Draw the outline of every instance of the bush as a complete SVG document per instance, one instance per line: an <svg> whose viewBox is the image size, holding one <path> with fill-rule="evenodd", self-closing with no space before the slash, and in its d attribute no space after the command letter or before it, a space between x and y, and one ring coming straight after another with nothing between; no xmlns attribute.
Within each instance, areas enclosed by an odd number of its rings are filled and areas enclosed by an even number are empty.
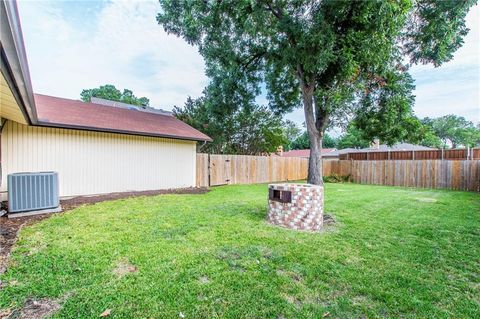
<svg viewBox="0 0 480 319"><path fill-rule="evenodd" d="M335 173L331 174L333 175L325 176L323 176L323 180L324 182L333 183L339 183L348 182L350 177L350 175L344 176L339 175Z"/></svg>

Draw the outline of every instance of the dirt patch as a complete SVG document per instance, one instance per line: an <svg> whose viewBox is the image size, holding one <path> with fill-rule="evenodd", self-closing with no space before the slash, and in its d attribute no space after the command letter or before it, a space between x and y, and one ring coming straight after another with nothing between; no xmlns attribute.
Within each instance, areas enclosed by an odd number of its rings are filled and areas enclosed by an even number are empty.
<svg viewBox="0 0 480 319"><path fill-rule="evenodd" d="M113 270L113 273L119 278L120 278L130 273L134 273L138 271L137 267L127 261L128 260L122 259L124 260L119 261L117 265Z"/></svg>
<svg viewBox="0 0 480 319"><path fill-rule="evenodd" d="M293 271L289 271L281 269L280 269L276 271L276 274L279 276L287 277L297 283L301 283L303 280L302 276L299 274Z"/></svg>
<svg viewBox="0 0 480 319"><path fill-rule="evenodd" d="M7 318L11 315L12 311L9 309L0 309L0 319L9 319Z"/></svg>
<svg viewBox="0 0 480 319"><path fill-rule="evenodd" d="M332 215L326 214L323 215L323 220L324 226L329 226L335 224L336 222Z"/></svg>
<svg viewBox="0 0 480 319"><path fill-rule="evenodd" d="M206 276L202 276L199 278L199 282L202 284L206 284L209 283L209 278Z"/></svg>
<svg viewBox="0 0 480 319"><path fill-rule="evenodd" d="M203 194L209 191L208 188L190 188L146 191L132 192L114 193L92 196L80 196L65 200L61 200L61 205L64 212L83 205L93 204L105 201L128 198L143 196L153 196L165 194ZM18 231L23 227L34 223L53 215L51 214L43 214L37 215L10 219L5 216L0 217L0 274L4 273L6 270L11 249L16 242ZM0 281L0 289L2 285Z"/></svg>
<svg viewBox="0 0 480 319"><path fill-rule="evenodd" d="M298 308L302 307L302 301L299 299L295 297L285 293L281 295L289 304L293 304L294 305Z"/></svg>
<svg viewBox="0 0 480 319"><path fill-rule="evenodd" d="M0 317L7 319L41 319L49 316L60 309L61 305L59 301L47 298L43 298L41 299L29 299L25 302L24 306L20 309L14 310L10 313L5 312L5 317Z"/></svg>

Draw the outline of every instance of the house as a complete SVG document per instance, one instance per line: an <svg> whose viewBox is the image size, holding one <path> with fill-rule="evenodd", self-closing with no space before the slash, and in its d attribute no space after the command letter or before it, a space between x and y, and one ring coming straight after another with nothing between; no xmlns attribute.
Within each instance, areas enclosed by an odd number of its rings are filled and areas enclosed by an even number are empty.
<svg viewBox="0 0 480 319"><path fill-rule="evenodd" d="M372 146L368 148L358 149L354 151L357 152L375 152L396 151L408 151L429 150L433 150L434 148L427 147L420 145L413 144L407 143L398 143L394 144L391 146L389 146L385 144L379 144L377 140Z"/></svg>
<svg viewBox="0 0 480 319"><path fill-rule="evenodd" d="M373 143L371 147L359 149L353 148L340 149L340 150L333 148L326 148L322 149L322 159L339 159L342 155L346 156L346 154L353 153L378 152L397 151L401 151L434 150L433 148L407 143L397 143L391 146L377 143ZM285 152L280 152L278 156L287 157L299 157L310 158L310 149L304 149L302 150L293 150Z"/></svg>
<svg viewBox="0 0 480 319"><path fill-rule="evenodd" d="M1 41L0 126L1 180L0 189L1 199L5 201L8 190L6 181L8 174L22 172L57 171L59 178L59 191L61 197L132 191L152 190L195 186L196 170L196 144L211 141L209 137L177 119L167 112L137 109L114 105L109 101L95 100L96 104L38 94L33 94L16 4L14 1L1 1L0 6Z"/></svg>
<svg viewBox="0 0 480 319"><path fill-rule="evenodd" d="M358 151L358 149L352 148L347 148L345 149L339 149L341 150L336 149L328 154L330 160L331 159L339 159L340 155L350 153L348 152L353 152Z"/></svg>
<svg viewBox="0 0 480 319"><path fill-rule="evenodd" d="M368 148L358 149L350 149L340 150L337 157L341 160L355 159L353 160L369 160L404 159L419 159L415 155L418 150L420 154L424 154L420 158L426 159L431 158L433 152L426 152L431 155L426 155L426 153L420 151L437 151L437 149L408 143L397 143L391 146L380 144L377 142Z"/></svg>

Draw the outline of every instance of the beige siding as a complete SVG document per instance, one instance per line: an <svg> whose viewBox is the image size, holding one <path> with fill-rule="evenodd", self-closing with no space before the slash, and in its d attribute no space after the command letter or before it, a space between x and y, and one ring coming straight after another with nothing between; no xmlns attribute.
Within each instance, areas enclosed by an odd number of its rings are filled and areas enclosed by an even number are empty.
<svg viewBox="0 0 480 319"><path fill-rule="evenodd" d="M8 120L1 135L2 159L2 178L1 191L6 192L6 175L16 172L55 171L59 172L60 196L70 196L116 192L135 191L188 187L195 185L196 159L195 142L170 139L85 131L27 126Z"/></svg>

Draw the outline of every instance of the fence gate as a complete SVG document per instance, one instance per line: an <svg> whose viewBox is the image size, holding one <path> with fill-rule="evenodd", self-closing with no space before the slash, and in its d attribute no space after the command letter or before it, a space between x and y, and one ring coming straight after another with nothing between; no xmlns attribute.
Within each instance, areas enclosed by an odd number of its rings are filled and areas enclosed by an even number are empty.
<svg viewBox="0 0 480 319"><path fill-rule="evenodd" d="M210 174L210 186L222 185L229 184L233 184L232 177L232 156L226 155L215 155L211 154L210 157L210 169L209 167Z"/></svg>

